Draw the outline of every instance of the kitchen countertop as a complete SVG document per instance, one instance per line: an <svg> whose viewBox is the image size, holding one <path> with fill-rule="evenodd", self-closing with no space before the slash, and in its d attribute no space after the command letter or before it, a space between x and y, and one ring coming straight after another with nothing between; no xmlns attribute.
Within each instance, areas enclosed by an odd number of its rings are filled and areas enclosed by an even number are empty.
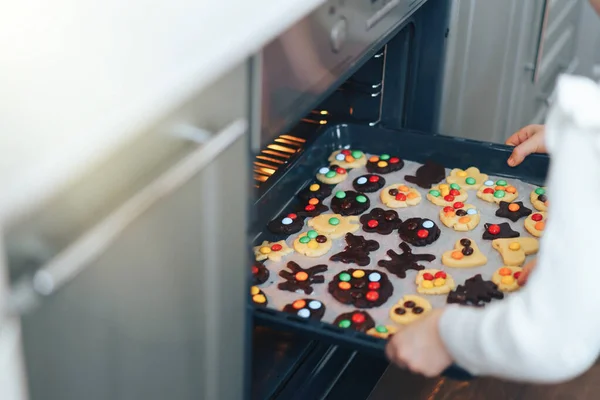
<svg viewBox="0 0 600 400"><path fill-rule="evenodd" d="M0 148L2 152L0 159L0 220L33 201L49 194L103 157L141 129L149 118L157 118L243 60L325 0L222 0L215 2L192 0L132 0L125 3L117 0L60 0L54 1L36 0L6 4L0 18Z"/></svg>

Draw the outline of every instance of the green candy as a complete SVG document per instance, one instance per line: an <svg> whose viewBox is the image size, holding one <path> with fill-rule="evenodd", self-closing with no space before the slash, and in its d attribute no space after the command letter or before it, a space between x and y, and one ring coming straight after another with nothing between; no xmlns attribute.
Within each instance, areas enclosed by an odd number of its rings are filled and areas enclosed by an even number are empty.
<svg viewBox="0 0 600 400"><path fill-rule="evenodd" d="M470 177L467 177L469 178L466 178L465 183L469 185L473 185L477 182L476 181L474 178Z"/></svg>
<svg viewBox="0 0 600 400"><path fill-rule="evenodd" d="M452 183L450 186L450 188L455 190L459 190L461 189L459 185L455 183Z"/></svg>
<svg viewBox="0 0 600 400"><path fill-rule="evenodd" d="M307 232L307 236L311 239L315 239L318 235L318 234L315 230L311 230Z"/></svg>
<svg viewBox="0 0 600 400"><path fill-rule="evenodd" d="M383 154L379 156L380 160L388 160L390 159L390 155L386 154Z"/></svg>
<svg viewBox="0 0 600 400"><path fill-rule="evenodd" d="M540 187L540 188L535 189L535 194L540 195L542 195L546 193L545 189Z"/></svg>
<svg viewBox="0 0 600 400"><path fill-rule="evenodd" d="M431 190L430 189L429 194L435 197L438 197L442 194L437 190Z"/></svg>
<svg viewBox="0 0 600 400"><path fill-rule="evenodd" d="M384 326L380 325L375 328L378 333L388 333L388 329Z"/></svg>
<svg viewBox="0 0 600 400"><path fill-rule="evenodd" d="M299 238L299 242L305 244L309 243L311 239L307 236L303 236Z"/></svg>
<svg viewBox="0 0 600 400"><path fill-rule="evenodd" d="M497 186L505 186L507 185L507 181L503 180L498 180L496 183Z"/></svg>
<svg viewBox="0 0 600 400"><path fill-rule="evenodd" d="M335 197L339 199L342 199L346 197L346 193L343 191L338 191L337 193L336 191Z"/></svg>
<svg viewBox="0 0 600 400"><path fill-rule="evenodd" d="M349 273L343 272L344 273L340 273L339 277L340 281L347 282L351 280L351 277Z"/></svg>
<svg viewBox="0 0 600 400"><path fill-rule="evenodd" d="M356 159L358 159L362 157L363 155L364 154L360 151L356 150L354 151L352 151L351 155Z"/></svg>
<svg viewBox="0 0 600 400"><path fill-rule="evenodd" d="M349 328L351 325L351 321L347 320L343 320L339 322L338 326L342 328Z"/></svg>
<svg viewBox="0 0 600 400"><path fill-rule="evenodd" d="M364 203L368 200L367 199L366 197L362 195L358 195L356 198L356 201L360 203Z"/></svg>
<svg viewBox="0 0 600 400"><path fill-rule="evenodd" d="M339 218L333 217L328 220L329 224L334 226L339 224L340 222Z"/></svg>
<svg viewBox="0 0 600 400"><path fill-rule="evenodd" d="M507 193L503 190L498 190L494 192L494 197L499 198L503 198L506 194Z"/></svg>
<svg viewBox="0 0 600 400"><path fill-rule="evenodd" d="M334 171L329 171L324 175L328 178L332 178L336 176L336 172Z"/></svg>

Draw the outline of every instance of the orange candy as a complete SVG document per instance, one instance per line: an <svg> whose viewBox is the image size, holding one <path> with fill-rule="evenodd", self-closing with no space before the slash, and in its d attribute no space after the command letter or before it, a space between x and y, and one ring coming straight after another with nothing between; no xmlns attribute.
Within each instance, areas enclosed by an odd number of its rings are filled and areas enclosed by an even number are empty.
<svg viewBox="0 0 600 400"><path fill-rule="evenodd" d="M351 288L351 284L348 282L340 282L338 285L339 288L343 290L349 290Z"/></svg>
<svg viewBox="0 0 600 400"><path fill-rule="evenodd" d="M459 218L458 222L462 224L465 224L471 221L471 218L467 216L462 216L464 217Z"/></svg>
<svg viewBox="0 0 600 400"><path fill-rule="evenodd" d="M306 281L308 278L308 274L305 272L301 271L301 272L296 273L295 278L296 280L301 281Z"/></svg>
<svg viewBox="0 0 600 400"><path fill-rule="evenodd" d="M462 252L460 251L453 251L451 255L452 258L458 260L462 259L464 256Z"/></svg>
<svg viewBox="0 0 600 400"><path fill-rule="evenodd" d="M513 186L507 186L505 190L508 193L512 194L516 193L516 188Z"/></svg>
<svg viewBox="0 0 600 400"><path fill-rule="evenodd" d="M496 186L495 189L495 191L501 191L499 190L506 191L506 187L504 186Z"/></svg>
<svg viewBox="0 0 600 400"><path fill-rule="evenodd" d="M369 158L369 161L372 162L377 162L379 161L379 157L377 156L373 156Z"/></svg>
<svg viewBox="0 0 600 400"><path fill-rule="evenodd" d="M536 223L534 227L535 227L535 229L540 231L544 230L545 226L545 222L544 221L540 221Z"/></svg>
<svg viewBox="0 0 600 400"><path fill-rule="evenodd" d="M445 215L450 218L454 217L455 216L455 212L453 211L448 211L450 212L446 212Z"/></svg>
<svg viewBox="0 0 600 400"><path fill-rule="evenodd" d="M409 192L410 188L404 185L400 185L399 187L398 185L398 190L402 192Z"/></svg>
<svg viewBox="0 0 600 400"><path fill-rule="evenodd" d="M502 276L508 276L512 275L512 270L509 268L504 267L499 270L499 274Z"/></svg>
<svg viewBox="0 0 600 400"><path fill-rule="evenodd" d="M416 193L412 192L408 192L407 197L408 199L412 199L417 197L418 195Z"/></svg>
<svg viewBox="0 0 600 400"><path fill-rule="evenodd" d="M519 211L520 207L519 205L515 203L511 203L508 207L509 210L513 212Z"/></svg>
<svg viewBox="0 0 600 400"><path fill-rule="evenodd" d="M316 198L311 198L308 203L311 205L315 205L319 204L319 200Z"/></svg>
<svg viewBox="0 0 600 400"><path fill-rule="evenodd" d="M345 160L346 162L350 163L355 161L354 157L353 157L350 155L346 155Z"/></svg>
<svg viewBox="0 0 600 400"><path fill-rule="evenodd" d="M293 302L292 306L296 309L301 309L305 307L306 305L306 304L305 300L297 300Z"/></svg>

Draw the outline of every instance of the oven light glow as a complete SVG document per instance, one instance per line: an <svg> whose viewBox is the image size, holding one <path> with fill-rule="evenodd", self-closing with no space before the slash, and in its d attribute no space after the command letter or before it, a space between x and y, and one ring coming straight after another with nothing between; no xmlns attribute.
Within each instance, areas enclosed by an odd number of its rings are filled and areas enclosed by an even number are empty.
<svg viewBox="0 0 600 400"><path fill-rule="evenodd" d="M320 120L319 123L320 125L324 125L328 123L327 122L326 120Z"/></svg>
<svg viewBox="0 0 600 400"><path fill-rule="evenodd" d="M328 115L328 111L324 110L323 110L319 112L321 113L319 114L324 115Z"/></svg>

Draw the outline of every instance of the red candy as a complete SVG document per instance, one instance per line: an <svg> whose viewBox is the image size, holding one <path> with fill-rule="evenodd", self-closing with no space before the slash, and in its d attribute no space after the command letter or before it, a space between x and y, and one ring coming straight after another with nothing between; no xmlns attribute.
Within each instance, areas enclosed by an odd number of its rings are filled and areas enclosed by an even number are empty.
<svg viewBox="0 0 600 400"><path fill-rule="evenodd" d="M252 266L252 274L258 274L259 270L258 271L258 267L254 266Z"/></svg>
<svg viewBox="0 0 600 400"><path fill-rule="evenodd" d="M282 250L282 245L280 244L275 244L271 246L271 250L274 251L278 251Z"/></svg>
<svg viewBox="0 0 600 400"><path fill-rule="evenodd" d="M291 213L287 215L287 217L293 220L294 220L298 217L297 216L295 213Z"/></svg>
<svg viewBox="0 0 600 400"><path fill-rule="evenodd" d="M422 229L417 232L417 236L420 238L427 238L429 236L429 232L426 230L424 229Z"/></svg>
<svg viewBox="0 0 600 400"><path fill-rule="evenodd" d="M454 201L455 199L454 195L449 194L448 196L447 194L444 198L445 201L450 202Z"/></svg>
<svg viewBox="0 0 600 400"><path fill-rule="evenodd" d="M460 202L456 202L456 204L455 202L453 206L454 208L455 209L462 209L464 207L464 203Z"/></svg>
<svg viewBox="0 0 600 400"><path fill-rule="evenodd" d="M375 228L379 225L378 221L372 219L368 221L367 225L371 228Z"/></svg>
<svg viewBox="0 0 600 400"><path fill-rule="evenodd" d="M398 193L395 197L396 200L401 201L406 201L407 198L405 194L401 193Z"/></svg>
<svg viewBox="0 0 600 400"><path fill-rule="evenodd" d="M454 196L456 196L460 195L460 194L459 190L455 189L451 189L449 193Z"/></svg>
<svg viewBox="0 0 600 400"><path fill-rule="evenodd" d="M436 280L438 278L446 279L447 278L447 274L443 271L438 271L435 275Z"/></svg>
<svg viewBox="0 0 600 400"><path fill-rule="evenodd" d="M341 151L342 154L347 155L351 155L351 151L347 149L345 149Z"/></svg>
<svg viewBox="0 0 600 400"><path fill-rule="evenodd" d="M380 287L380 283L378 282L370 282L368 286L368 289L371 290L378 290Z"/></svg>
<svg viewBox="0 0 600 400"><path fill-rule="evenodd" d="M434 277L431 273L424 273L423 275L423 279L426 280L431 281L435 278Z"/></svg>
<svg viewBox="0 0 600 400"><path fill-rule="evenodd" d="M393 157L391 158L390 158L389 162L392 164L398 163L401 160L397 157Z"/></svg>
<svg viewBox="0 0 600 400"><path fill-rule="evenodd" d="M341 175L346 174L346 170L340 167L338 168L336 168L336 173L337 173Z"/></svg>
<svg viewBox="0 0 600 400"><path fill-rule="evenodd" d="M487 188L483 190L483 193L486 194L492 194L494 193L494 189L490 188Z"/></svg>
<svg viewBox="0 0 600 400"><path fill-rule="evenodd" d="M496 235L500 233L500 226L496 224L493 224L488 227L488 232L493 235Z"/></svg>
<svg viewBox="0 0 600 400"><path fill-rule="evenodd" d="M379 296L380 295L376 292L374 291L370 291L368 292L367 292L366 296L365 296L368 301L374 301L378 300Z"/></svg>
<svg viewBox="0 0 600 400"><path fill-rule="evenodd" d="M379 181L379 176L373 175L369 177L369 181L374 183Z"/></svg>
<svg viewBox="0 0 600 400"><path fill-rule="evenodd" d="M513 275L515 279L518 279L520 277L521 273L522 272L518 271L513 274Z"/></svg>
<svg viewBox="0 0 600 400"><path fill-rule="evenodd" d="M531 218L532 220L537 222L542 220L543 218L542 214L536 213L531 216Z"/></svg>
<svg viewBox="0 0 600 400"><path fill-rule="evenodd" d="M311 204L310 204L306 206L305 207L305 211L311 211L315 210L315 206Z"/></svg>
<svg viewBox="0 0 600 400"><path fill-rule="evenodd" d="M361 324L365 321L365 317L364 315L360 313L356 313L351 318L353 323L357 324Z"/></svg>
<svg viewBox="0 0 600 400"><path fill-rule="evenodd" d="M455 210L451 207L447 206L445 208L444 206L443 212L445 213L452 212Z"/></svg>

